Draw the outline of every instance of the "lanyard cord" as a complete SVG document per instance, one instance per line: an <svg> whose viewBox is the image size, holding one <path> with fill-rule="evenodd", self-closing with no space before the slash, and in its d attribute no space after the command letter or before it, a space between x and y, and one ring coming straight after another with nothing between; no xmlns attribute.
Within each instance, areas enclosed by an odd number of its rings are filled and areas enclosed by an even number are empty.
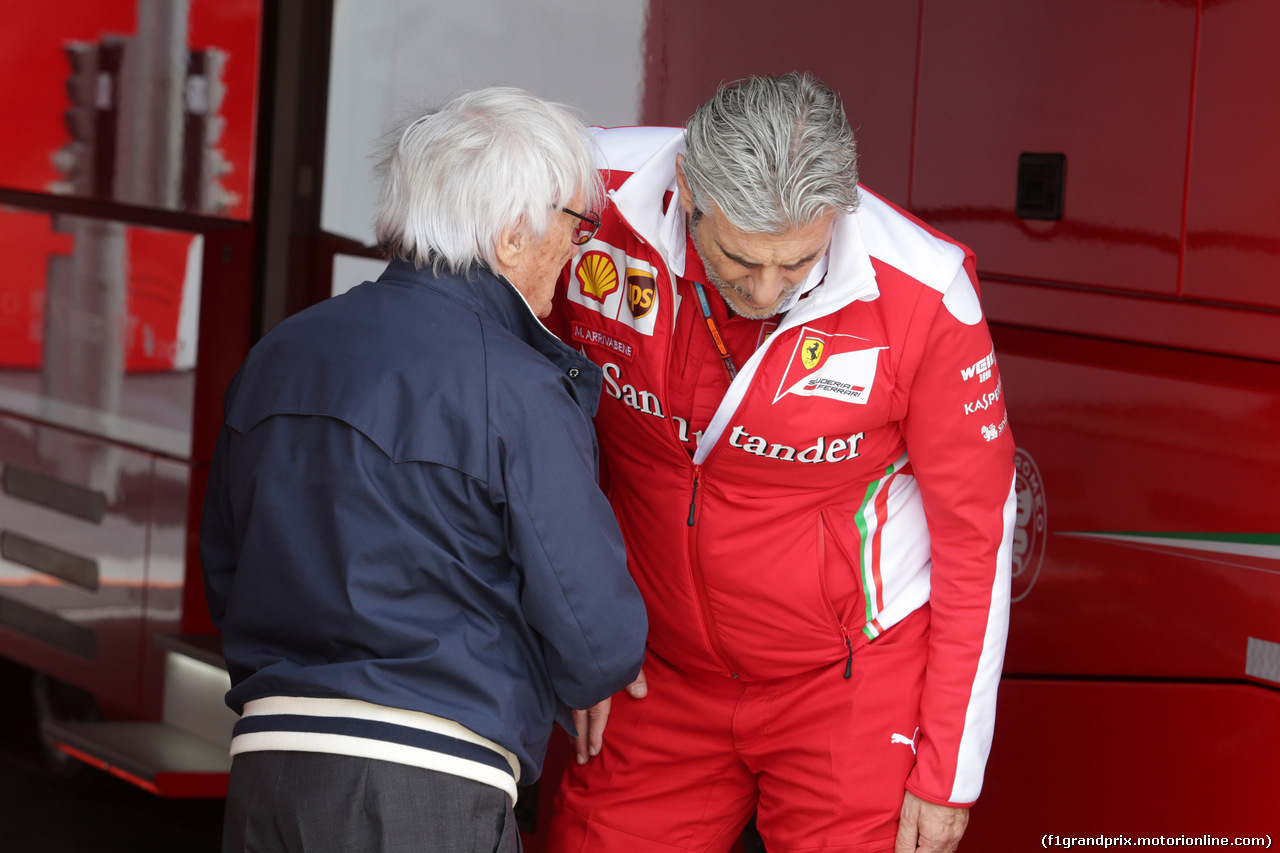
<svg viewBox="0 0 1280 853"><path fill-rule="evenodd" d="M736 378L737 369L716 327L703 286L700 282L694 281L694 286L702 312L714 343L719 352L731 382Z"/></svg>

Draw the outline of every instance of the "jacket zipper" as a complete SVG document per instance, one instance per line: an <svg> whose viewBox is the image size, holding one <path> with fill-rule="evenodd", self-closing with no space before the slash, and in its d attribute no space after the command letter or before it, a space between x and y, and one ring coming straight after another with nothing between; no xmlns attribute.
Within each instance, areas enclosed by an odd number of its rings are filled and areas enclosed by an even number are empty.
<svg viewBox="0 0 1280 853"><path fill-rule="evenodd" d="M687 524L689 531L687 542L687 551L692 582L703 620L703 627L708 647L717 660L734 679L738 677L728 663L728 659L719 641L716 627L707 598L704 579L698 563L695 540L696 532L696 503L703 466L693 465L692 487ZM666 356L661 363L660 385L665 399L669 399L667 384L673 341L669 339ZM678 428L672 419L672 437L680 454L688 453L679 437ZM618 210L619 217L642 245L649 244ZM663 264L667 271L672 293L676 290L674 277L663 258ZM676 305L672 304L672 322L674 325Z"/></svg>
<svg viewBox="0 0 1280 853"><path fill-rule="evenodd" d="M717 629L706 594L705 583L697 557L696 538L696 499L703 466L693 466L693 481L688 520L689 531L688 540L688 557L694 588L697 598L709 647L720 663L732 677L737 678L739 674L734 671L719 641Z"/></svg>
<svg viewBox="0 0 1280 853"><path fill-rule="evenodd" d="M696 534L696 502L702 469L719 450L720 440L702 465L694 465L692 488L687 525L689 529L688 546L688 558L695 591L703 617L708 646L734 678L739 677L728 664L728 659L720 645L714 620L711 614L702 574L697 559L695 538ZM839 618L825 593L825 579L822 584L828 608L839 628L848 652L846 662L845 679L851 678L853 649L848 631ZM661 366L661 386L665 395L670 362L672 341L668 341L667 355ZM615 206L619 218L642 246L649 246L648 242ZM678 429L673 422L673 437L682 454L686 452L678 434ZM663 258L673 293L676 288L673 274ZM797 316L797 323L780 325L775 333L793 328L803 317ZM842 304L832 308L828 313L842 308ZM676 305L672 306L672 323ZM612 200L613 191L608 193Z"/></svg>
<svg viewBox="0 0 1280 853"><path fill-rule="evenodd" d="M696 499L699 483L699 478L698 469L695 468L694 478L687 522L687 526L691 528L695 526L696 520Z"/></svg>

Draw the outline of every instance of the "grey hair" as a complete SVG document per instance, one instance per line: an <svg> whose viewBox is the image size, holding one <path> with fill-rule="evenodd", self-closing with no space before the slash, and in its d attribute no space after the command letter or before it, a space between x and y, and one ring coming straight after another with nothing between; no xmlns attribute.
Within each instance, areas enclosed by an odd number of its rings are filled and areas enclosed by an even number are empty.
<svg viewBox="0 0 1280 853"><path fill-rule="evenodd" d="M544 101L518 88L494 87L466 93L427 113L408 118L384 136L377 171L381 186L375 229L379 248L389 257L412 262L418 267L463 274L479 261L496 269L496 245L507 229L522 228L538 240L560 208L582 192L587 209L598 210L604 189L592 158L586 127L566 107Z"/></svg>
<svg viewBox="0 0 1280 853"><path fill-rule="evenodd" d="M696 210L708 211L713 200L730 223L739 230L757 233L777 233L804 226L831 210L852 212L858 205L856 145L838 95L813 76L794 72L776 77L752 77L720 88L711 99L699 107L686 124L686 149L682 167Z"/></svg>

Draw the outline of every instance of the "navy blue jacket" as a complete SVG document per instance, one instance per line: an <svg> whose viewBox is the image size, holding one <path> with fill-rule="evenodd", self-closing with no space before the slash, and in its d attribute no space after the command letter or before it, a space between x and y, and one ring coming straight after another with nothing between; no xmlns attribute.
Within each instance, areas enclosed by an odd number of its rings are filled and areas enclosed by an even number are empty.
<svg viewBox="0 0 1280 853"><path fill-rule="evenodd" d="M481 268L466 277L436 276L395 260L380 278L290 317L255 345L225 396L226 417L212 464L200 537L209 609L220 631L233 685L226 702L234 710L263 697L331 697L429 714L455 722L515 753L525 782L538 776L553 718L569 707L586 708L628 684L640 667L647 627L641 599L626 570L623 543L609 504L598 488L594 416L602 384L599 368L546 331L511 284ZM235 736L263 727L316 729L316 721L282 716L271 722L243 717ZM420 738L347 721L344 733L421 745Z"/></svg>

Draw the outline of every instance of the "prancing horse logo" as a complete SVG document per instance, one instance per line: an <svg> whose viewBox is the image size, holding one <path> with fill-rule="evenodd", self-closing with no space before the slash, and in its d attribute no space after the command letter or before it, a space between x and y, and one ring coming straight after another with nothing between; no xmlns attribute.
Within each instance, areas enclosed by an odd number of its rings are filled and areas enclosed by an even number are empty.
<svg viewBox="0 0 1280 853"><path fill-rule="evenodd" d="M812 369L820 362L825 345L821 339L814 337L807 337L802 344L802 363L805 369Z"/></svg>
<svg viewBox="0 0 1280 853"><path fill-rule="evenodd" d="M900 733L893 733L891 736L891 744L903 744L908 745L912 748L913 755L916 754L916 748L915 741L919 733L919 727L916 727L915 731L910 739Z"/></svg>

